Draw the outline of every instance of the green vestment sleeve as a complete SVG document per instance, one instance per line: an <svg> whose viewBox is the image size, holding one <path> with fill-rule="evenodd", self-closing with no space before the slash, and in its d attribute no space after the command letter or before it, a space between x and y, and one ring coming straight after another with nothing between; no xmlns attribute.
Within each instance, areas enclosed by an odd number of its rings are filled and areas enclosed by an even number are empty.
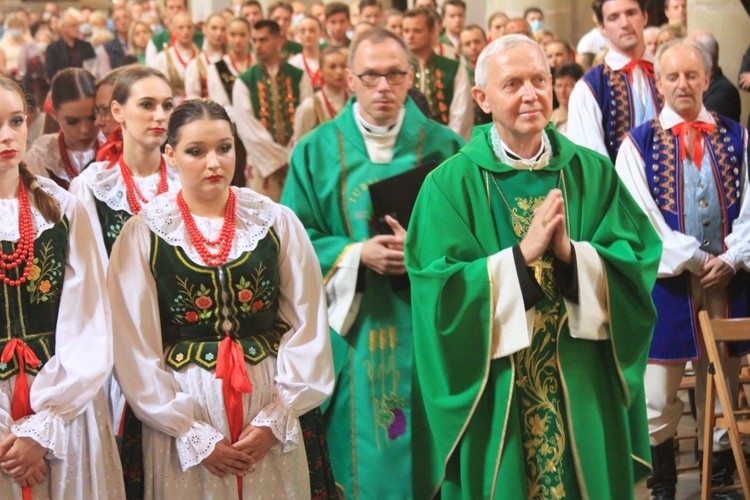
<svg viewBox="0 0 750 500"><path fill-rule="evenodd" d="M443 484L443 497L483 498L525 496L522 455L514 397L514 372L509 357L491 359L491 337L493 312L492 289L497 280L518 280L514 267L501 276L491 276L487 257L519 243L514 236L498 234L494 218L508 215L493 213L482 171L509 172L513 169L498 162L490 146L489 125L476 129L473 139L454 157L445 162L427 178L416 203L406 242L406 262L411 281L415 348L414 429L415 497L432 497ZM571 240L591 243L601 259L606 277L610 340L596 341L571 338L565 315L559 327L558 354L560 374L565 390L568 424L582 496L592 498L606 498L632 491L633 483L648 472L649 450L643 379L655 316L651 295L661 251L660 240L615 173L611 163L601 155L576 146L548 126L547 131L554 154L546 169L561 170Z"/></svg>

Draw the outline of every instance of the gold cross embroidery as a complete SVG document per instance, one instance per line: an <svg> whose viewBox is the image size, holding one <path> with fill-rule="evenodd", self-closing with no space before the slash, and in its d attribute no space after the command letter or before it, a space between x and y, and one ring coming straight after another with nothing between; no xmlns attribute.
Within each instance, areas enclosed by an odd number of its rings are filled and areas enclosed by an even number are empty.
<svg viewBox="0 0 750 500"><path fill-rule="evenodd" d="M533 262L529 264L529 268L530 267L534 269L534 275L537 282L542 286L543 280L543 273L544 269L552 270L552 264L543 260L540 257Z"/></svg>

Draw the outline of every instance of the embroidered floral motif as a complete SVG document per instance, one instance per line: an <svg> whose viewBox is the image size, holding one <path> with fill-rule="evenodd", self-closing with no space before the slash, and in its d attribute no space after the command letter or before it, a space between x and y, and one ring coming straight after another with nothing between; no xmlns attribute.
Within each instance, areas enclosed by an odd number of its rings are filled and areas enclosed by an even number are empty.
<svg viewBox="0 0 750 500"><path fill-rule="evenodd" d="M369 340L370 360L365 362L370 382L373 405L374 419L378 429L375 435L378 450L381 446L381 435L387 446L388 441L385 437L392 440L398 438L406 432L406 420L404 412L405 402L399 395L397 389L400 378L400 372L396 369L395 356L395 350L397 345L396 330L393 326L387 328L371 329L369 333Z"/></svg>
<svg viewBox="0 0 750 500"><path fill-rule="evenodd" d="M269 310L271 303L271 295L275 291L270 281L265 278L266 266L262 263L255 268L253 273L249 278L241 277L234 287L237 291L237 298L240 302L239 309L244 318L251 313L256 313L263 310Z"/></svg>
<svg viewBox="0 0 750 500"><path fill-rule="evenodd" d="M213 292L203 284L197 286L189 283L188 278L182 278L177 275L178 293L169 309L173 314L172 321L177 324L205 322L211 318L214 302L210 295Z"/></svg>
<svg viewBox="0 0 750 500"><path fill-rule="evenodd" d="M424 73L424 86L421 81L422 75L419 66L414 64L415 84L415 88L425 88L424 94L428 102L430 110L436 115L436 120L445 125L448 125L448 115L449 107L446 101L445 84L443 80L445 76L443 71L435 67L433 72L432 59L427 62Z"/></svg>
<svg viewBox="0 0 750 500"><path fill-rule="evenodd" d="M114 221L108 225L105 229L106 233L106 237L111 241L115 241L119 235L125 222L130 218L130 215L122 211L117 211L114 216Z"/></svg>
<svg viewBox="0 0 750 500"><path fill-rule="evenodd" d="M59 281L62 277L62 263L57 261L53 254L52 241L48 241L42 245L38 255L34 259L32 268L30 272L26 286L26 290L30 293L30 302L33 304L38 304L42 302L46 302L58 296L61 288L57 286Z"/></svg>

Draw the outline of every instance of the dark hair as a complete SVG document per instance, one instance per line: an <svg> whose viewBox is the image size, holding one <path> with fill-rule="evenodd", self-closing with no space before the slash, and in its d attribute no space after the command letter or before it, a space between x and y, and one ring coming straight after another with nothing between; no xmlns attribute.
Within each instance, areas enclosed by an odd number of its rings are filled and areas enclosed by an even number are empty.
<svg viewBox="0 0 750 500"><path fill-rule="evenodd" d="M89 71L78 68L74 68L70 67L59 71L54 77L51 83L51 99L54 109L58 109L62 105L68 102L75 101L83 98L94 97L96 92L96 79Z"/></svg>
<svg viewBox="0 0 750 500"><path fill-rule="evenodd" d="M183 127L198 120L226 121L234 133L234 127L224 107L213 101L206 99L191 99L184 102L175 108L171 115L168 123L167 142L172 148L176 148L180 140L180 132Z"/></svg>
<svg viewBox="0 0 750 500"><path fill-rule="evenodd" d="M350 17L350 13L349 6L341 2L333 2L326 5L325 12L325 18L327 19L336 14L345 13L348 20Z"/></svg>
<svg viewBox="0 0 750 500"><path fill-rule="evenodd" d="M525 20L527 16L532 13L537 13L542 15L543 16L544 15L543 11L540 8L533 6L526 8L522 16Z"/></svg>
<svg viewBox="0 0 750 500"><path fill-rule="evenodd" d="M382 3L378 0L361 0L359 3L359 11L361 12L364 8L369 7L378 7L382 12L383 8Z"/></svg>
<svg viewBox="0 0 750 500"><path fill-rule="evenodd" d="M291 14L293 14L293 8L291 4L286 2L277 2L273 4L271 4L268 8L268 16L270 17L274 11L278 9L279 8L281 8L287 11Z"/></svg>
<svg viewBox="0 0 750 500"><path fill-rule="evenodd" d="M172 88L165 75L160 71L154 68L137 64L133 64L125 67L121 67L122 70L115 82L112 94L112 101L116 101L121 104L125 104L129 98L131 90L134 84L139 81L148 78L159 78Z"/></svg>
<svg viewBox="0 0 750 500"><path fill-rule="evenodd" d="M476 24L472 24L464 26L461 32L468 31L477 30L481 33L484 40L487 41L487 38L486 33L483 28Z"/></svg>
<svg viewBox="0 0 750 500"><path fill-rule="evenodd" d="M591 5L592 9L596 16L597 20L600 25L603 24L603 4L610 0L594 0ZM636 0L642 13L645 13L647 10L647 0Z"/></svg>
<svg viewBox="0 0 750 500"><path fill-rule="evenodd" d="M460 7L464 12L465 13L467 8L466 3L462 0L447 0L443 3L442 8L442 12L440 13L444 16L445 15L446 7L449 6Z"/></svg>
<svg viewBox="0 0 750 500"><path fill-rule="evenodd" d="M272 36L276 37L280 37L281 35L280 27L278 23L272 20L268 19L263 19L253 24L253 30L267 29Z"/></svg>
<svg viewBox="0 0 750 500"><path fill-rule="evenodd" d="M321 51L319 58L319 64L321 68L324 62L327 57L338 54L346 57L345 49L344 47L334 46L329 46Z"/></svg>
<svg viewBox="0 0 750 500"><path fill-rule="evenodd" d="M437 13L434 10L426 8L416 8L407 10L404 14L404 19L410 18L423 17L426 19L427 26L429 30L433 30L435 28L436 22Z"/></svg>
<svg viewBox="0 0 750 500"><path fill-rule="evenodd" d="M407 57L409 52L405 41L397 35L383 28L379 28L375 27L367 30L358 35L352 42L349 48L349 53L348 66L351 68L359 46L363 41L368 41L374 44L382 43L390 39L396 41L398 45L402 48Z"/></svg>
<svg viewBox="0 0 750 500"><path fill-rule="evenodd" d="M31 200L45 219L51 222L58 222L61 218L60 208L56 200L40 186L36 178L28 169L25 162L21 161L18 166L20 178L28 192L32 194ZM0 89L4 89L17 94L21 101L23 106L23 111L27 113L28 105L23 90L17 83L1 74L0 75Z"/></svg>
<svg viewBox="0 0 750 500"><path fill-rule="evenodd" d="M571 77L575 81L577 81L584 76L584 70L579 64L575 63L569 63L561 66L555 71L554 78Z"/></svg>

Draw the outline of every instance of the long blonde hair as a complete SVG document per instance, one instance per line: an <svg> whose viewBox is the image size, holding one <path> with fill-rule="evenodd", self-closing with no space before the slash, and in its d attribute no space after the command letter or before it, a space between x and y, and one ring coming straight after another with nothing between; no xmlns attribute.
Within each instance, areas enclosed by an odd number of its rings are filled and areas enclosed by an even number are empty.
<svg viewBox="0 0 750 500"><path fill-rule="evenodd" d="M28 169L25 163L21 161L18 166L19 170L19 176L28 192L32 194L30 199L34 204L46 220L53 222L58 222L61 218L60 207L54 198L41 187L36 178ZM27 106L25 96L21 88L17 83L0 74L0 88L16 93L23 104L23 112L27 113Z"/></svg>

